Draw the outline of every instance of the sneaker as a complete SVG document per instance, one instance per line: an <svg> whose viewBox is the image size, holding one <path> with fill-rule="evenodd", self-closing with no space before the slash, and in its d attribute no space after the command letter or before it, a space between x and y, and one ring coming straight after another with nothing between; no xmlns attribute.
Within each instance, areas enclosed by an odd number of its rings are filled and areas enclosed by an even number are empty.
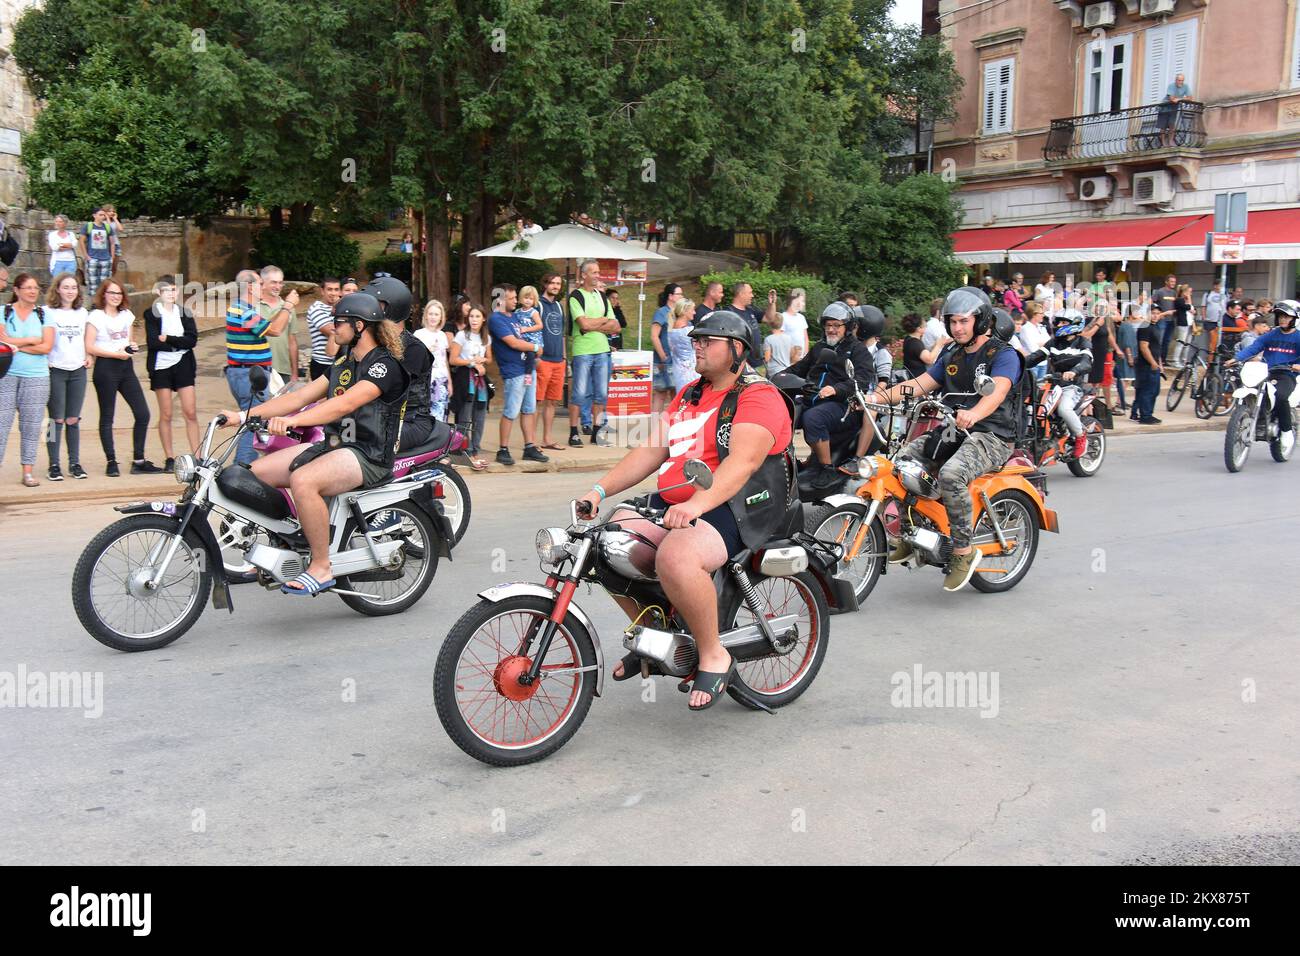
<svg viewBox="0 0 1300 956"><path fill-rule="evenodd" d="M1086 457L1088 448L1088 438L1086 433L1075 438L1073 442L1073 456L1077 459L1081 459Z"/></svg>
<svg viewBox="0 0 1300 956"><path fill-rule="evenodd" d="M402 523L400 515L392 510L383 510L375 514L368 523L369 531L373 534L385 534L400 528Z"/></svg>
<svg viewBox="0 0 1300 956"><path fill-rule="evenodd" d="M509 466L513 466L516 462L507 448L500 448L496 455L496 461L501 464Z"/></svg>
<svg viewBox="0 0 1300 956"><path fill-rule="evenodd" d="M165 459L163 467L163 472L174 472L175 461L174 457L169 457Z"/></svg>
<svg viewBox="0 0 1300 956"><path fill-rule="evenodd" d="M593 433L590 444L601 447L612 447L614 443L608 436L607 432L608 430L606 426L602 426Z"/></svg>
<svg viewBox="0 0 1300 956"><path fill-rule="evenodd" d="M584 443L580 435L575 432L570 435L568 442L569 447L582 447Z"/></svg>
<svg viewBox="0 0 1300 956"><path fill-rule="evenodd" d="M47 475L48 480L52 482L57 482L65 480L60 467L58 464L50 465Z"/></svg>
<svg viewBox="0 0 1300 956"><path fill-rule="evenodd" d="M74 479L87 479L88 475L79 463L70 464L69 472Z"/></svg>
<svg viewBox="0 0 1300 956"><path fill-rule="evenodd" d="M1161 423L1162 419L1152 416L1139 419L1139 423L1143 425L1152 425Z"/></svg>
<svg viewBox="0 0 1300 956"><path fill-rule="evenodd" d="M958 591L968 583L981 562L983 555L977 548L964 555L952 554L949 563L949 569L944 582L944 590L951 592Z"/></svg>
<svg viewBox="0 0 1300 956"><path fill-rule="evenodd" d="M855 457L851 457L842 462L838 467L838 471L847 476L856 477L858 474L858 465L859 459Z"/></svg>
<svg viewBox="0 0 1300 956"><path fill-rule="evenodd" d="M140 461L133 461L130 471L131 474L162 474L163 470L147 459Z"/></svg>
<svg viewBox="0 0 1300 956"><path fill-rule="evenodd" d="M582 427L582 434L589 437L592 433L592 426L589 424L583 424Z"/></svg>
<svg viewBox="0 0 1300 956"><path fill-rule="evenodd" d="M830 466L819 466L818 470L811 478L810 485L813 490L818 492L828 490L842 484L844 476L840 475L836 469Z"/></svg>
<svg viewBox="0 0 1300 956"><path fill-rule="evenodd" d="M889 563L894 564L902 563L908 560L914 553L913 545L909 542L903 539L899 539L898 543L890 552L888 558Z"/></svg>
<svg viewBox="0 0 1300 956"><path fill-rule="evenodd" d="M106 472L106 476L115 478L120 476L120 471L119 466L116 460L109 460L107 463Z"/></svg>
<svg viewBox="0 0 1300 956"><path fill-rule="evenodd" d="M546 463L550 460L548 456L543 453L533 443L525 445L522 457L527 461Z"/></svg>

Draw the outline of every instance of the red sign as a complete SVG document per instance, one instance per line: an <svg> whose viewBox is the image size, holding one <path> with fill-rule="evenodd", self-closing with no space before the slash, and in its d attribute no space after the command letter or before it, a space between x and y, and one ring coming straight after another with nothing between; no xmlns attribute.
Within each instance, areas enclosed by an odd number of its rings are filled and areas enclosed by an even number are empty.
<svg viewBox="0 0 1300 956"><path fill-rule="evenodd" d="M612 367L608 390L606 411L612 417L642 415L650 415L652 410L652 379L651 364L653 353L649 351L616 350L612 354Z"/></svg>
<svg viewBox="0 0 1300 956"><path fill-rule="evenodd" d="M1246 233L1212 233L1210 242L1211 250L1211 262L1215 264L1235 264L1243 261L1246 242Z"/></svg>

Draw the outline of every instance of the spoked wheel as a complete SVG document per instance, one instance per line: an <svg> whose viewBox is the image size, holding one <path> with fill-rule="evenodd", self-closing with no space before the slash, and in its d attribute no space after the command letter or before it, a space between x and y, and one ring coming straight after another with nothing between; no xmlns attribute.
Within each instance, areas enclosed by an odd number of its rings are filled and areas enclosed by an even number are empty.
<svg viewBox="0 0 1300 956"><path fill-rule="evenodd" d="M1196 391L1194 411L1197 418L1207 420L1211 418L1222 401L1223 384L1220 375L1214 371L1208 371Z"/></svg>
<svg viewBox="0 0 1300 956"><path fill-rule="evenodd" d="M1295 434L1294 429L1286 432L1279 432L1269 441L1270 453L1275 461L1281 463L1288 461L1295 447Z"/></svg>
<svg viewBox="0 0 1300 956"><path fill-rule="evenodd" d="M1192 375L1192 370L1190 366L1183 366L1176 374L1168 389L1165 402L1167 411L1173 412L1180 403Z"/></svg>
<svg viewBox="0 0 1300 956"><path fill-rule="evenodd" d="M1104 460L1106 449L1106 438L1104 429L1100 422L1090 416L1082 416L1081 420L1087 440L1087 450L1082 458L1068 460L1068 467L1072 474L1079 477L1093 477L1100 469Z"/></svg>
<svg viewBox="0 0 1300 956"><path fill-rule="evenodd" d="M753 582L771 617L797 614L795 643L790 651L740 663L728 693L742 705L752 708L734 685L742 681L750 693L772 708L782 707L794 701L812 684L824 660L828 641L829 613L820 585L812 574L806 571L791 577L763 578ZM726 629L754 623L754 615L741 599Z"/></svg>
<svg viewBox="0 0 1300 956"><path fill-rule="evenodd" d="M856 553L850 557L849 553L858 537L867 509L865 503L838 507L824 505L812 509L805 520L805 531L819 540L836 543L843 547L845 554L836 571L836 575L852 583L860 607L871 592L879 579L886 556L886 548L884 531L879 520L874 520Z"/></svg>
<svg viewBox="0 0 1300 956"><path fill-rule="evenodd" d="M986 592L1002 592L1011 589L1025 576L1035 557L1039 535L1039 527L1036 505L1025 493L1014 490L1005 490L993 496L990 503L1007 543L1009 553L985 554L970 583L978 590ZM999 544L987 511L981 515L974 529L972 542L976 547Z"/></svg>
<svg viewBox="0 0 1300 956"><path fill-rule="evenodd" d="M417 505L402 503L386 509L399 519L400 525L377 536L379 541L402 540L401 561L397 568L366 572L339 578L339 587L363 593L367 596L339 595L350 608L369 616L387 616L405 611L419 600L428 589L437 571L439 552L437 535L429 517ZM358 531L354 520L349 519L342 537L344 550L365 547L365 536Z"/></svg>
<svg viewBox="0 0 1300 956"><path fill-rule="evenodd" d="M1225 435L1224 460L1227 470L1231 473L1236 473L1242 470L1247 461L1255 435L1255 410L1254 403L1248 399L1234 406L1231 413Z"/></svg>
<svg viewBox="0 0 1300 956"><path fill-rule="evenodd" d="M120 520L99 533L86 547L75 566L72 587L74 609L83 626L97 641L120 651L142 651L166 646L186 632L200 616L211 588L212 576L206 565L206 553L196 531L188 530L167 567L166 574L154 587L149 586L175 536L179 522L159 515L133 515Z"/></svg>
<svg viewBox="0 0 1300 956"><path fill-rule="evenodd" d="M554 603L538 596L521 595L498 602L480 601L458 620L443 643L435 669L433 687L436 708L443 727L455 743L470 756L494 766L516 766L540 760L562 747L577 732L589 709L596 687L596 652L591 636L570 612L556 630L537 681L530 685L519 684L518 677L532 666L535 645L524 647L529 634L538 635L552 611Z"/></svg>

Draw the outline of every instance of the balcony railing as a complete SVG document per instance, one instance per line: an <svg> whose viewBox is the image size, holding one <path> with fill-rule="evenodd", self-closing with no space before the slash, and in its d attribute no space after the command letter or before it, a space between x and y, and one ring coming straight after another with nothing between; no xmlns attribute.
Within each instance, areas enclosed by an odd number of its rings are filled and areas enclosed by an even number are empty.
<svg viewBox="0 0 1300 956"><path fill-rule="evenodd" d="M1094 159L1144 153L1171 148L1199 148L1205 144L1206 134L1203 122L1204 103L1186 101L1178 104L1155 104L1111 112L1090 114L1053 120L1043 151L1044 159L1049 162L1071 159Z"/></svg>

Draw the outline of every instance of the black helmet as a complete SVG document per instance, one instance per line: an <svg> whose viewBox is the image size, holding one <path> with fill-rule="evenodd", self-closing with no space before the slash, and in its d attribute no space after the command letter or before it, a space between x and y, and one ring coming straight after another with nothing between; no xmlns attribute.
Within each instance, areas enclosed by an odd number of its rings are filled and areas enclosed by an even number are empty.
<svg viewBox="0 0 1300 956"><path fill-rule="evenodd" d="M884 313L878 308L872 305L860 305L852 309L856 322L856 328L858 339L865 340L878 337L883 334L885 323Z"/></svg>
<svg viewBox="0 0 1300 956"><path fill-rule="evenodd" d="M738 314L729 310L716 310L704 316L688 333L689 338L711 337L728 338L742 343L750 356L756 354L752 331L748 323ZM746 359L743 354L733 362L733 370L738 369L740 364Z"/></svg>
<svg viewBox="0 0 1300 956"><path fill-rule="evenodd" d="M11 365L14 349L10 346L4 343L0 343L0 378L3 378L7 373Z"/></svg>
<svg viewBox="0 0 1300 956"><path fill-rule="evenodd" d="M370 294L382 304L384 316L389 320L401 324L405 323L410 314L412 294L402 281L386 273L376 273L363 291Z"/></svg>
<svg viewBox="0 0 1300 956"><path fill-rule="evenodd" d="M1272 310L1272 314L1277 325L1281 328L1283 318L1290 318L1291 322L1288 327L1295 327L1300 319L1300 302L1292 299L1284 299L1275 303Z"/></svg>
<svg viewBox="0 0 1300 956"><path fill-rule="evenodd" d="M994 320L992 332L993 337L1006 343L1010 342L1016 331L1014 318L1005 310L1000 308L994 308Z"/></svg>
<svg viewBox="0 0 1300 956"><path fill-rule="evenodd" d="M857 317L855 313L857 307L851 307L841 301L836 300L828 304L821 315L819 321L824 337L825 333L825 326L828 321L839 321L843 323L845 328L845 338L853 334L857 321Z"/></svg>
<svg viewBox="0 0 1300 956"><path fill-rule="evenodd" d="M333 309L335 318L347 318L373 324L378 324L383 322L385 318L380 302L371 292L363 291L348 294L342 297Z"/></svg>
<svg viewBox="0 0 1300 956"><path fill-rule="evenodd" d="M949 317L953 315L971 313L974 317L974 337L989 333L994 322L993 306L987 294L980 288L967 286L952 290L945 299L941 311L947 333L951 338L952 332Z"/></svg>

